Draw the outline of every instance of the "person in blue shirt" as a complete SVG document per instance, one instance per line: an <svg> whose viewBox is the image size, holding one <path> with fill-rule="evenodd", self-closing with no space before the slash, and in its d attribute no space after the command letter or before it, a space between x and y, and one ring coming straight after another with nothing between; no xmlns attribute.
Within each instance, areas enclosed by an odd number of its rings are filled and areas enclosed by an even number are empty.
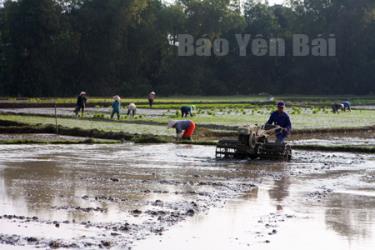
<svg viewBox="0 0 375 250"><path fill-rule="evenodd" d="M284 143L286 138L287 138L291 131L292 127L291 121L289 116L285 111L285 103L280 101L277 105L277 111L273 112L270 117L266 124L267 125L274 125L282 127L280 129L276 131L276 136L278 144L279 143Z"/></svg>
<svg viewBox="0 0 375 250"><path fill-rule="evenodd" d="M117 95L113 97L114 100L112 104L112 108L111 119L113 119L115 114L117 115L118 120L120 120L120 116L121 102L120 103L121 99L118 95Z"/></svg>

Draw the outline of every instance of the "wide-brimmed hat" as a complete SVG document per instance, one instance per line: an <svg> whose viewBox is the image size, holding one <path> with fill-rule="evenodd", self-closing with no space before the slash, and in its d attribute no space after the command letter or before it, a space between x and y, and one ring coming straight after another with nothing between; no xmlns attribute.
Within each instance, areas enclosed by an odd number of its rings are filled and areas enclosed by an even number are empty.
<svg viewBox="0 0 375 250"><path fill-rule="evenodd" d="M79 96L86 95L86 92L84 91L83 91L79 94L81 95Z"/></svg>
<svg viewBox="0 0 375 250"><path fill-rule="evenodd" d="M113 97L114 100L119 101L121 100L121 97L117 95Z"/></svg>

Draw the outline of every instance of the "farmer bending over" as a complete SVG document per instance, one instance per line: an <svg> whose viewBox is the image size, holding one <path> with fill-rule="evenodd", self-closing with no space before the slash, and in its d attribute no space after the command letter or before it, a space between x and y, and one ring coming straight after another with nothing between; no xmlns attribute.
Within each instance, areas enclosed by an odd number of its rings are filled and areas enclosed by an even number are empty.
<svg viewBox="0 0 375 250"><path fill-rule="evenodd" d="M111 119L113 119L115 114L117 115L118 120L120 120L120 116L121 102L120 104L121 99L120 96L117 95L113 97L114 100L112 104L112 108Z"/></svg>
<svg viewBox="0 0 375 250"><path fill-rule="evenodd" d="M78 97L77 98L76 108L75 108L74 112L77 117L78 117L80 112L81 112L81 116L83 117L85 108L86 106L87 101L86 92L82 91Z"/></svg>
<svg viewBox="0 0 375 250"><path fill-rule="evenodd" d="M192 140L192 136L194 133L196 128L196 124L193 121L189 120L185 120L183 121L170 121L168 124L168 128L174 128L176 129L177 139L188 140Z"/></svg>
<svg viewBox="0 0 375 250"><path fill-rule="evenodd" d="M289 115L284 111L285 107L285 103L280 101L277 105L277 111L276 111L272 113L270 118L266 124L269 125L273 125L280 126L280 128L276 132L277 143L284 143L286 138L287 138L291 131L292 127L292 126Z"/></svg>
<svg viewBox="0 0 375 250"><path fill-rule="evenodd" d="M128 106L128 111L127 115L130 116L134 117L136 114L137 107L136 106L134 103L130 103Z"/></svg>
<svg viewBox="0 0 375 250"><path fill-rule="evenodd" d="M187 117L189 114L192 118L193 114L194 113L192 113L194 109L194 107L192 106L182 106L181 108L181 112L182 118L187 118Z"/></svg>

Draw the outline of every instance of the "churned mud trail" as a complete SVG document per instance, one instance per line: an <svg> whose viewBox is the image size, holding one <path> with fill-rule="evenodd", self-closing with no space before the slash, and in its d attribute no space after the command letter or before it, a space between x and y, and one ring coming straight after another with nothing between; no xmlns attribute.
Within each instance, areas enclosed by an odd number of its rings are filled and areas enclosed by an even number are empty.
<svg viewBox="0 0 375 250"><path fill-rule="evenodd" d="M0 146L0 246L20 248L78 248L151 249L191 249L247 249L256 245L258 249L277 249L278 244L295 243L290 249L299 249L303 240L309 239L314 243L311 233L295 238L294 233L302 233L301 226L310 225L319 236L327 234L333 249L337 249L351 239L351 245L363 247L351 249L364 249L375 241L371 236L375 231L372 219L375 215L375 196L368 195L374 192L375 174L375 159L370 155L327 153L297 151L293 162L217 162L213 159L214 147L170 144L154 145L121 144L117 145L70 145L60 146L14 145Z"/></svg>

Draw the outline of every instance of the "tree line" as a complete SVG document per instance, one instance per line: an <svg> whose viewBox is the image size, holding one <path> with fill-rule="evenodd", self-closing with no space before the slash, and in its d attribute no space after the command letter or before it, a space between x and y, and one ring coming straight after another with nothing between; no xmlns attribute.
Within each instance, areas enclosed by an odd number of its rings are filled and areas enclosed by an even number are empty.
<svg viewBox="0 0 375 250"><path fill-rule="evenodd" d="M177 0L171 4L157 0L6 0L0 8L0 96L70 96L84 89L91 95L99 96L120 94L126 96L144 96L153 89L160 95L246 95L264 92L275 94L370 94L375 92L375 0L289 0L283 5L270 5L254 0ZM284 39L287 45L291 45L294 34L304 34L310 37L324 37L334 34L336 41L336 55L328 57L297 57L287 52L282 56L239 56L238 48L232 46L227 56L178 56L178 34L189 34L196 38L205 38L211 41L222 37L236 45L236 34L262 35L265 39L275 37Z"/></svg>

